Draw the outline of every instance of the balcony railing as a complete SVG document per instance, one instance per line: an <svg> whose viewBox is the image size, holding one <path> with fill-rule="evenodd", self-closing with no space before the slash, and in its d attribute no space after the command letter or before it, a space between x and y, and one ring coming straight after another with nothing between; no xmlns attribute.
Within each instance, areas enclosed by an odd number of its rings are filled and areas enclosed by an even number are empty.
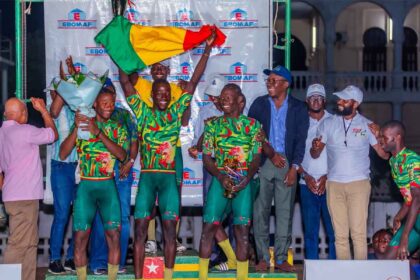
<svg viewBox="0 0 420 280"><path fill-rule="evenodd" d="M327 85L334 90L338 90L342 89L348 85L355 85L361 88L365 93L372 94L378 94L392 91L393 89L403 92L413 93L420 92L420 72L401 72L397 74L390 72L342 72L326 73L306 71L293 71L292 75L293 77L292 90L297 91L305 91L308 86L313 83L321 83Z"/></svg>

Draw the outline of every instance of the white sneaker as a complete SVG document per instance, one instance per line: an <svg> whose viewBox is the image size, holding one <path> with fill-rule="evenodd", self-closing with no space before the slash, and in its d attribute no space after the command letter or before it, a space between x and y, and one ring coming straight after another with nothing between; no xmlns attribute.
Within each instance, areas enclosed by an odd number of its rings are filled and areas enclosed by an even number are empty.
<svg viewBox="0 0 420 280"><path fill-rule="evenodd" d="M188 249L177 240L176 243L176 252L178 253L182 253L186 251Z"/></svg>
<svg viewBox="0 0 420 280"><path fill-rule="evenodd" d="M148 253L156 254L157 252L157 245L156 241L152 240L150 240L146 242L145 248L145 252Z"/></svg>

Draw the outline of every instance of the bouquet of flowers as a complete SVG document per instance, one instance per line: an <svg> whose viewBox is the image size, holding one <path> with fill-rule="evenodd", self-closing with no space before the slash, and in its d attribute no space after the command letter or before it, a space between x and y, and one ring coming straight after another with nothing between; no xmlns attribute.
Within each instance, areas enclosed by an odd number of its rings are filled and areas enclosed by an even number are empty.
<svg viewBox="0 0 420 280"><path fill-rule="evenodd" d="M64 100L72 111L76 111L79 110L81 114L91 118L96 116L96 113L92 107L94 102L102 87L108 75L108 69L102 76L98 76L90 72L86 74L79 72L75 72L72 62L66 64L69 66L69 76L65 76L60 64L60 80L53 86ZM86 140L90 138L90 131L82 131L79 127L78 132L78 138Z"/></svg>

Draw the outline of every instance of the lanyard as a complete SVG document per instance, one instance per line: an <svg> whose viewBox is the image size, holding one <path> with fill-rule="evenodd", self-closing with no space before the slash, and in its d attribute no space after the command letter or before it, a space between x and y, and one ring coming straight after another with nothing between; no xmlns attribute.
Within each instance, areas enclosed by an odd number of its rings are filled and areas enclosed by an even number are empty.
<svg viewBox="0 0 420 280"><path fill-rule="evenodd" d="M352 118L350 123L348 127L346 127L344 117L342 118L343 122L343 126L345 134L345 138L344 143L347 148L347 134L349 130L351 125L354 118Z"/></svg>

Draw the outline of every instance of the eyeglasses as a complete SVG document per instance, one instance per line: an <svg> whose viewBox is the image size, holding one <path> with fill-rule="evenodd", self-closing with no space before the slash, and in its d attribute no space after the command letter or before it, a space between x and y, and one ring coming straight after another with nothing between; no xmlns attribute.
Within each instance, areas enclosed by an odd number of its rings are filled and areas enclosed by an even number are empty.
<svg viewBox="0 0 420 280"><path fill-rule="evenodd" d="M271 83L273 84L283 82L287 82L287 80L285 79L274 79L266 78L268 79L264 79L266 83Z"/></svg>
<svg viewBox="0 0 420 280"><path fill-rule="evenodd" d="M319 95L315 95L311 96L307 99L310 101L316 101L320 102L324 100L324 97L323 97Z"/></svg>

